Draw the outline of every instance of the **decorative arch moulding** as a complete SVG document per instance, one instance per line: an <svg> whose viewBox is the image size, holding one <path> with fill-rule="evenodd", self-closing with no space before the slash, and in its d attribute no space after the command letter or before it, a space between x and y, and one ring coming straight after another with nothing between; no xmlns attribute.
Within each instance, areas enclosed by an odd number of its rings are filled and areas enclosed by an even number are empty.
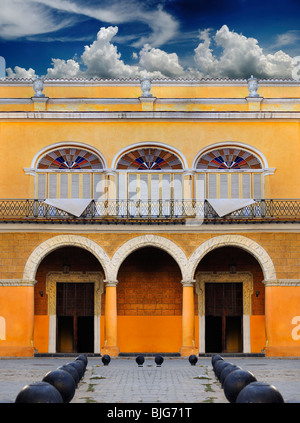
<svg viewBox="0 0 300 423"><path fill-rule="evenodd" d="M137 159L149 156L145 161L146 166L144 166L144 170L151 170L149 165L152 161L154 167L156 163L155 159L158 159L157 167L159 167L160 162L167 162L162 166L165 167L169 164L169 169L173 167L173 170L182 170L188 168L187 161L182 152L174 146L157 141L144 141L142 142L138 142L127 146L117 152L112 161L112 169L120 170L120 161L125 159L124 168L132 165L132 169L138 170L142 163ZM151 150L150 152L145 150ZM173 159L174 163L171 163Z"/></svg>
<svg viewBox="0 0 300 423"><path fill-rule="evenodd" d="M70 155L69 156L66 161L69 161L73 157L76 159L78 156L81 157L80 153L84 155L83 159L86 158L89 162L93 156L99 162L100 170L107 170L107 164L104 156L98 149L91 145L84 142L72 141L60 141L46 146L39 150L34 156L32 160L30 168L25 168L26 172L37 170L37 169L41 170L40 165L44 158L50 155L49 161L53 161L58 157L66 155ZM70 169L70 165L65 165L64 169ZM91 170L95 169L91 165ZM76 151L78 153L75 158ZM72 150L72 153L69 151Z"/></svg>
<svg viewBox="0 0 300 423"><path fill-rule="evenodd" d="M227 140L215 143L209 143L197 153L192 165L192 169L196 171L202 171L231 170L243 170L241 171L249 170L257 172L261 171L265 172L274 173L276 168L270 168L266 157L260 150L253 146L244 142Z"/></svg>
<svg viewBox="0 0 300 423"><path fill-rule="evenodd" d="M201 243L188 258L183 250L174 242L166 237L152 234L148 234L134 237L122 244L115 252L111 258L100 245L91 239L78 235L59 235L49 239L41 244L32 252L27 261L24 270L22 282L23 284L27 282L33 284L38 267L42 260L50 253L56 249L72 245L73 246L82 248L93 254L98 260L102 267L104 275L104 281L117 281L119 268L125 259L133 252L141 248L149 246L155 247L166 251L176 262L180 269L183 283L194 281L196 269L203 257L209 252L217 248L227 246L241 248L253 256L257 260L261 267L264 277L264 283L267 285L275 282L280 284L280 280L277 280L275 268L272 260L264 248L254 241L244 236L238 235L223 235L215 236ZM282 282L285 286L293 284L298 284L299 280L286 282Z"/></svg>
<svg viewBox="0 0 300 423"><path fill-rule="evenodd" d="M73 142L61 142L45 147L35 154L30 168L23 168L26 174L34 174L40 171L87 171L92 172L99 171L103 172L138 171L156 171L189 172L193 174L197 172L241 171L262 172L266 174L273 174L275 169L268 166L267 160L263 153L253 146L241 142L231 141L225 141L208 145L197 153L190 168L188 168L187 161L182 152L173 146L160 142L144 142L136 143L119 150L112 160L112 167L108 168L104 155L92 146L85 143Z"/></svg>

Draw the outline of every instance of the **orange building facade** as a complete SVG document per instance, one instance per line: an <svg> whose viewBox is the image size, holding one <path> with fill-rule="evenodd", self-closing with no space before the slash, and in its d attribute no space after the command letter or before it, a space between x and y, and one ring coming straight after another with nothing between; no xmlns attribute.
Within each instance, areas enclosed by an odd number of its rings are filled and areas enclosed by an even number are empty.
<svg viewBox="0 0 300 423"><path fill-rule="evenodd" d="M7 78L0 80L0 146L2 161L0 175L0 356L33 356L39 354L85 353L119 355L142 353L164 353L180 355L220 353L260 354L268 356L300 356L300 171L297 164L300 158L300 85L297 81L249 80L133 80L20 80Z"/></svg>

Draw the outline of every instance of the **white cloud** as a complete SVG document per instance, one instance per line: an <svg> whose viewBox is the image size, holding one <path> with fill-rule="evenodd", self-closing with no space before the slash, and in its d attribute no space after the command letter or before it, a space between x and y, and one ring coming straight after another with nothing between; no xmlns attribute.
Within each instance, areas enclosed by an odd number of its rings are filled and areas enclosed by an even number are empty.
<svg viewBox="0 0 300 423"><path fill-rule="evenodd" d="M132 57L136 60L136 64L127 64L122 60L121 55L113 41L114 41L118 33L118 26L102 27L98 32L96 40L89 45L85 46L84 51L81 57L64 60L57 58L52 59L52 67L47 69L47 77L54 78L98 77L103 78L140 78L146 74L151 78L198 78L207 77L247 78L253 75L259 78L291 78L293 68L292 57L280 50L272 54L265 54L256 39L247 37L230 30L225 24L213 36L210 28L199 32L200 43L194 50L195 67L185 67L180 63L180 59L176 53L170 53L146 43L137 54L135 51ZM8 76L20 78L34 77L34 69L27 70L16 66L14 70L8 69Z"/></svg>
<svg viewBox="0 0 300 423"><path fill-rule="evenodd" d="M16 66L13 71L10 67L6 69L7 75L9 78L20 78L31 79L36 77L35 69L34 71L31 67L27 70L18 66Z"/></svg>
<svg viewBox="0 0 300 423"><path fill-rule="evenodd" d="M41 5L37 4L32 0L26 0L26 2L19 0L0 0L0 37L7 40L58 31L63 28L74 25L75 21L76 21L73 16L64 17L61 15L57 18L46 8Z"/></svg>
<svg viewBox="0 0 300 423"><path fill-rule="evenodd" d="M195 62L199 70L211 77L247 78L252 74L260 78L290 78L292 70L292 58L287 54L280 50L273 54L265 54L259 45L257 40L253 38L248 38L231 30L224 24L216 33L214 37L211 37L208 31L200 33L200 37L203 41L195 50ZM222 52L219 58L214 55L210 45L213 40L217 47L222 47Z"/></svg>
<svg viewBox="0 0 300 423"><path fill-rule="evenodd" d="M179 59L176 53L169 54L162 50L155 48L153 48L149 45L145 45L139 54L140 56L139 62L140 66L149 72L159 72L163 78L163 76L174 78L184 76L185 71L179 63Z"/></svg>
<svg viewBox="0 0 300 423"><path fill-rule="evenodd" d="M272 46L274 48L279 48L287 46L293 46L294 44L299 42L300 36L300 31L298 30L290 30L285 33L277 35L275 42Z"/></svg>
<svg viewBox="0 0 300 423"><path fill-rule="evenodd" d="M141 22L147 25L152 32L149 34L141 36L135 35L133 38L132 45L139 48L148 43L155 47L164 44L173 38L178 30L179 24L175 18L164 10L161 5L154 9L147 8L147 2L141 2L137 0L127 0L126 2L118 0L102 0L100 6L80 0L26 0L32 2L37 6L41 6L46 7L47 13L59 11L64 13L76 22L76 19L85 17L95 19L102 23L105 22L109 24L116 25L127 23ZM53 13L51 18L55 19L55 13ZM8 2L11 0L2 0ZM34 13L34 9L31 11Z"/></svg>
<svg viewBox="0 0 300 423"><path fill-rule="evenodd" d="M66 60L56 59L52 59L53 67L54 68L48 68L47 73L47 77L52 78L75 78L80 76L81 75L80 66L78 62L73 59Z"/></svg>
<svg viewBox="0 0 300 423"><path fill-rule="evenodd" d="M139 67L127 65L121 59L121 55L118 51L115 45L111 43L112 38L118 33L118 27L110 27L106 28L102 27L97 35L97 39L89 46L85 46L85 50L81 57L81 59L86 68L85 74L89 77L118 78L122 78L135 77L139 72Z"/></svg>

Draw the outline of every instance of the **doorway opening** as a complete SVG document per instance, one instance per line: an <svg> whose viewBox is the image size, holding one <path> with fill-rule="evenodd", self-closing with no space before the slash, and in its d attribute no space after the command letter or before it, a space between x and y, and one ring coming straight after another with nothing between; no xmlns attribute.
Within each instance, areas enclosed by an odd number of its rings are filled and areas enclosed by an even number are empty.
<svg viewBox="0 0 300 423"><path fill-rule="evenodd" d="M56 288L56 299L57 333L56 337L57 343L56 348L57 352L88 353L94 351L94 283L86 283L58 282Z"/></svg>
<svg viewBox="0 0 300 423"><path fill-rule="evenodd" d="M228 283L205 283L205 340L206 352L212 353L242 352L243 346L243 335L242 331L243 325L243 283Z"/></svg>
<svg viewBox="0 0 300 423"><path fill-rule="evenodd" d="M118 274L117 298L118 320L118 345L122 353L178 353L182 344L182 295L181 274L179 266L169 254L161 249L149 246L134 251L123 261Z"/></svg>

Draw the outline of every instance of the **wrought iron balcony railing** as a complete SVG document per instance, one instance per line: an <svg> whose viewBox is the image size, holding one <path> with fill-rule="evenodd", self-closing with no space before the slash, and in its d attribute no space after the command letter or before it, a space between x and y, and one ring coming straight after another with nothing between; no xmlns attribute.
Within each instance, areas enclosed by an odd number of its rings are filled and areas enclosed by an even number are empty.
<svg viewBox="0 0 300 423"><path fill-rule="evenodd" d="M162 200L152 201L110 200L104 201L92 200L80 217L76 217L55 207L45 204L44 200L34 199L1 199L0 204L0 222L33 222L104 223L146 222L151 223L169 222L174 223L183 223L187 219L197 219L199 223L244 223L291 222L300 222L300 199L261 199L252 204L231 213L223 217L219 216L207 200L202 201L190 200Z"/></svg>

